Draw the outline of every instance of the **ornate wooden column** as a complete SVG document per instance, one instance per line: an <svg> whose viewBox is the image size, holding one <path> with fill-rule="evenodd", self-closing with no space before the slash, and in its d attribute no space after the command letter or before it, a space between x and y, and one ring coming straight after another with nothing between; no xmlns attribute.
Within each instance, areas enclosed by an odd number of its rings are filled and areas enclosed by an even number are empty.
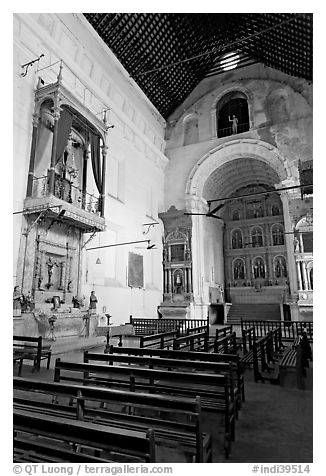
<svg viewBox="0 0 326 476"><path fill-rule="evenodd" d="M86 148L83 155L83 167L82 186L82 208L85 209L86 204L86 200L87 180L87 171L89 155L89 144L86 144Z"/></svg>
<svg viewBox="0 0 326 476"><path fill-rule="evenodd" d="M100 198L101 203L100 212L102 217L104 216L105 200L105 186L106 166L106 159L108 147L104 144L101 146L102 152L102 187L101 200Z"/></svg>
<svg viewBox="0 0 326 476"><path fill-rule="evenodd" d="M37 113L33 113L33 124L32 141L31 146L30 159L28 177L26 196L26 197L30 197L32 196L33 186L34 170L35 166L35 162L36 146L37 140L38 128L40 117Z"/></svg>
<svg viewBox="0 0 326 476"><path fill-rule="evenodd" d="M61 109L59 103L59 96L58 92L56 92L53 109L54 126L53 129L53 137L51 155L51 159L49 171L49 190L48 190L50 194L54 194L55 180L55 175L56 155L57 151L58 129L58 124L60 117L60 113ZM62 82L62 65L61 63L58 78L57 83L59 87Z"/></svg>

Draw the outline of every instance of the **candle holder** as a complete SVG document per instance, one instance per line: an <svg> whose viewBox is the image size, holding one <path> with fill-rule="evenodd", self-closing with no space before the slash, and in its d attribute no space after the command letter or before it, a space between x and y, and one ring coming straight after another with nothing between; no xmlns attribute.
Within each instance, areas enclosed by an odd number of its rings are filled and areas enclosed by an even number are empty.
<svg viewBox="0 0 326 476"><path fill-rule="evenodd" d="M50 316L52 317L49 317L48 321L50 325L50 330L48 335L47 338L52 340L53 341L57 340L56 339L56 336L54 331L55 323L57 319L58 318L54 315Z"/></svg>

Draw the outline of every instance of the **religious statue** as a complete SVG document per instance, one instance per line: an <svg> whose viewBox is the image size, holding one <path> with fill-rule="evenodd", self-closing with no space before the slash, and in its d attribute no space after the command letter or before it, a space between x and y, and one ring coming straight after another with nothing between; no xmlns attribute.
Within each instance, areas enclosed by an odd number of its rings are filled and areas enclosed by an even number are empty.
<svg viewBox="0 0 326 476"><path fill-rule="evenodd" d="M53 268L54 266L58 266L57 263L53 262L50 256L49 258L46 264L47 264L48 272L48 281L47 285L48 289L52 286L53 283L52 282Z"/></svg>
<svg viewBox="0 0 326 476"><path fill-rule="evenodd" d="M13 295L13 307L14 315L21 315L21 307L23 300L23 296L20 290L20 288L19 286L15 286L14 288Z"/></svg>
<svg viewBox="0 0 326 476"><path fill-rule="evenodd" d="M89 310L96 310L96 305L98 301L94 291L91 291L89 307Z"/></svg>
<svg viewBox="0 0 326 476"><path fill-rule="evenodd" d="M229 115L229 122L233 123L232 124L232 132L233 134L237 134L238 119L237 118L234 114L231 119Z"/></svg>
<svg viewBox="0 0 326 476"><path fill-rule="evenodd" d="M295 237L294 240L294 251L296 252L300 252L300 245L299 241L297 237Z"/></svg>
<svg viewBox="0 0 326 476"><path fill-rule="evenodd" d="M182 294L182 277L180 273L176 273L174 281L175 285L175 293L178 294Z"/></svg>

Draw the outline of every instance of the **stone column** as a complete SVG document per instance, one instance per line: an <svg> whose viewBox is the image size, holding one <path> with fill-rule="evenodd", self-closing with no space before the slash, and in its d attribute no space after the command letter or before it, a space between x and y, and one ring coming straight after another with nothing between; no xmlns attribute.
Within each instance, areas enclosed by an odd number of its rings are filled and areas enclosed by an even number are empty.
<svg viewBox="0 0 326 476"><path fill-rule="evenodd" d="M295 260L294 251L294 247L293 243L294 235L290 232L292 232L294 228L294 224L292 221L289 210L289 199L290 199L288 191L281 191L280 195L283 207L284 224L285 232L285 242L287 254L288 266L288 272L290 291L291 294L296 294L298 290L297 283L297 276ZM292 181L291 183L281 183L278 187L284 187L293 185ZM293 190L291 193L294 194Z"/></svg>
<svg viewBox="0 0 326 476"><path fill-rule="evenodd" d="M203 224L203 215L192 215L192 247L191 245L192 252L193 280L194 304L201 305L203 301L203 283L205 274L204 273L204 247ZM187 205L187 211L195 214L201 213L205 214L208 210L207 204L202 200L197 197L191 197Z"/></svg>

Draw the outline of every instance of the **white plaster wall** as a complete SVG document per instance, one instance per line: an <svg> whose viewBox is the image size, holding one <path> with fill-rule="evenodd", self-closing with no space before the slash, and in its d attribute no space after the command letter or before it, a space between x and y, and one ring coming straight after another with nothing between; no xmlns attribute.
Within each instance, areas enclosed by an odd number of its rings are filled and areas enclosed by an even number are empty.
<svg viewBox="0 0 326 476"><path fill-rule="evenodd" d="M184 208L186 182L191 170L200 158L216 147L235 139L231 136L223 138L216 138L216 103L223 95L232 90L239 90L245 93L248 98L251 127L249 131L237 135L237 139L254 139L261 140L278 149L281 154L285 156L289 166L297 164L299 159L303 160L312 158L312 86L306 81L291 77L270 68L264 68L260 65L256 65L233 72L209 78L201 82L184 102L169 118L167 122L166 143L166 154L170 160L166 171L165 194L165 209L173 205L180 209ZM183 146L184 120L191 114L198 116L199 140L197 144ZM276 120L269 111L270 100L278 96L284 97L287 105L287 117ZM172 179L177 176L178 182Z"/></svg>
<svg viewBox="0 0 326 476"><path fill-rule="evenodd" d="M157 250L148 251L131 246L115 248L115 252L109 252L106 259L104 249L100 253L102 265L95 264L98 255L96 251L84 251L83 262L82 293L88 298L90 291L94 289L98 298L98 310L106 306L116 324L127 321L130 314L142 316L156 316L156 308L162 297L162 269L161 265L162 241L162 228L158 227L145 236L141 225L157 219L157 212L164 207L164 170L168 161L164 154L164 120L81 14L35 14L14 14L14 142L13 165L15 178L14 201L14 210L22 210L25 197L31 140L34 92L39 74L47 82L55 82L59 64L49 67L60 59L64 60L63 79L75 95L82 101L86 100L94 112L99 112L105 107L109 108L109 122L115 126L108 134L107 178L105 217L108 223L108 231L101 234L100 245L118 242L152 239L157 245ZM141 290L128 288L126 284L126 273L129 250L144 255L145 287ZM14 221L14 254L13 273L15 277L19 252L22 217L18 214ZM38 57L42 52L45 56L39 62L39 68L47 68L37 74L37 66L32 66L25 78L20 77L21 65ZM119 169L116 180L110 176L110 163L113 159L115 170ZM97 236L87 247L96 246Z"/></svg>

